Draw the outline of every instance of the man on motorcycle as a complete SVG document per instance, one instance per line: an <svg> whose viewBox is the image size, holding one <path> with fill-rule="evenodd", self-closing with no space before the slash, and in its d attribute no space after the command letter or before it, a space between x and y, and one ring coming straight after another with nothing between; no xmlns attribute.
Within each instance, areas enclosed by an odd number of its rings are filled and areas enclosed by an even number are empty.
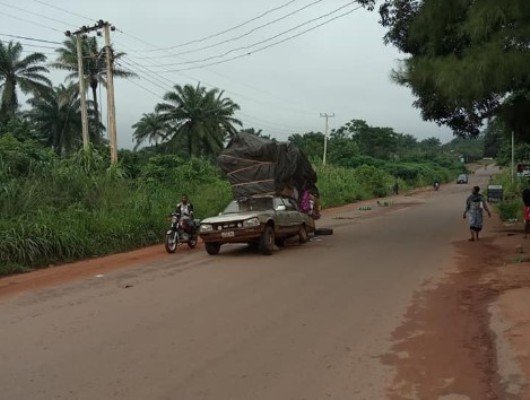
<svg viewBox="0 0 530 400"><path fill-rule="evenodd" d="M193 235L195 232L195 225L194 221L193 216L194 209L192 204L189 200L187 195L183 193L180 204L177 204L175 213L177 214L179 218L186 218L189 225L189 229L191 229L187 232Z"/></svg>
<svg viewBox="0 0 530 400"><path fill-rule="evenodd" d="M186 217L193 218L193 213L194 209L186 194L182 194L181 202L176 206L176 214L177 214L181 217Z"/></svg>

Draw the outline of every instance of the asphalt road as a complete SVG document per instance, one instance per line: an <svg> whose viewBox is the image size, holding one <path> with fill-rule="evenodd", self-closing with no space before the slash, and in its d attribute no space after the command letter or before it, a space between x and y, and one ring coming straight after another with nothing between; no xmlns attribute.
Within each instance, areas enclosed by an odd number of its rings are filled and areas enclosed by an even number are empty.
<svg viewBox="0 0 530 400"><path fill-rule="evenodd" d="M467 237L467 228L461 216L463 205L471 186L450 184L435 193L429 192L394 198L392 206L364 212L351 207L329 213L322 223L335 226L335 235L318 238L304 246L292 245L268 257L253 253L244 247L225 248L218 257L208 257L202 249L183 250L154 263L111 271L101 277L92 276L51 288L44 288L0 301L0 398L8 400L93 399L259 400L384 399L395 372L380 361L391 346L391 333L401 322L414 293L426 281L436 279L444 267L452 262L454 250L450 242ZM471 184L481 179L472 176Z"/></svg>

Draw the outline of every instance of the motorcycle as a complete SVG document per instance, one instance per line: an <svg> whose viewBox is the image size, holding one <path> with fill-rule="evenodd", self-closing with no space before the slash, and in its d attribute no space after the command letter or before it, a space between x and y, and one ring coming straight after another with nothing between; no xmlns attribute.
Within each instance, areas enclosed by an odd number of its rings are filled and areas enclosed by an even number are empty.
<svg viewBox="0 0 530 400"><path fill-rule="evenodd" d="M199 222L194 220L191 218L186 216L182 217L176 213L172 213L170 217L171 225L169 229L167 230L165 238L165 248L168 253L174 253L176 250L178 245L187 244L190 249L194 248L196 246L198 238L198 228Z"/></svg>

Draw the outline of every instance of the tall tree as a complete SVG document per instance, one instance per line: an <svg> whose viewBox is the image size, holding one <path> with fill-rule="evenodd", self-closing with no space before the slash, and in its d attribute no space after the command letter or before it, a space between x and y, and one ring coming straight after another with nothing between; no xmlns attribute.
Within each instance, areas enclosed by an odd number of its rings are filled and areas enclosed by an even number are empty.
<svg viewBox="0 0 530 400"><path fill-rule="evenodd" d="M155 146L166 138L169 132L170 128L167 122L157 113L144 113L139 121L132 126L134 130L133 136L133 140L136 141L135 150L146 140L150 143L154 141Z"/></svg>
<svg viewBox="0 0 530 400"><path fill-rule="evenodd" d="M369 126L364 120L353 120L345 124L344 128L350 133L352 138L357 144L362 155L367 155L375 158L388 159L397 155L398 147L398 135L392 128L384 127L375 127Z"/></svg>
<svg viewBox="0 0 530 400"><path fill-rule="evenodd" d="M95 120L99 123L100 119L99 112L99 106L97 90L100 83L106 87L106 82L107 68L105 54L105 48L99 49L96 37L90 37L82 41L82 51L84 63L84 72L88 85L91 90L95 116ZM77 36L73 36L63 42L63 47L56 50L58 54L57 60L50 65L55 68L70 71L66 79L74 81L78 80ZM115 77L129 78L137 76L132 72L118 67L114 64L113 72ZM119 60L126 54L122 52L113 53L114 60Z"/></svg>
<svg viewBox="0 0 530 400"><path fill-rule="evenodd" d="M457 134L463 136L476 136L484 119L497 115L502 117L522 135L530 122L528 110L530 106L530 10L527 0L385 0L380 9L382 24L389 29L384 41L394 45L401 51L409 55L394 74L395 81L410 87L417 98L414 104L421 109L424 119L448 125Z"/></svg>
<svg viewBox="0 0 530 400"><path fill-rule="evenodd" d="M49 146L59 155L64 155L69 153L78 147L81 142L81 122L80 103L78 95L78 88L71 84L68 86L61 85L55 88L51 88L45 93L27 101L32 107L27 113L28 118L33 122L39 134L45 143Z"/></svg>
<svg viewBox="0 0 530 400"><path fill-rule="evenodd" d="M174 85L174 91L167 92L164 97L165 102L157 105L156 110L161 116L166 121L171 125L171 140L176 140L184 137L187 147L189 156L214 155L221 150L227 137L237 132L236 125L241 125L240 121L233 116L240 107L230 99L224 96L224 92L217 89L208 90L200 85L194 86L188 84L184 86Z"/></svg>
<svg viewBox="0 0 530 400"><path fill-rule="evenodd" d="M1 92L0 107L0 120L6 120L13 117L19 105L17 94L17 86L25 94L31 93L35 94L44 92L52 83L44 74L49 72L47 68L42 65L47 59L42 53L33 53L26 56L22 57L23 48L21 44L12 42L6 43L0 41L0 88Z"/></svg>

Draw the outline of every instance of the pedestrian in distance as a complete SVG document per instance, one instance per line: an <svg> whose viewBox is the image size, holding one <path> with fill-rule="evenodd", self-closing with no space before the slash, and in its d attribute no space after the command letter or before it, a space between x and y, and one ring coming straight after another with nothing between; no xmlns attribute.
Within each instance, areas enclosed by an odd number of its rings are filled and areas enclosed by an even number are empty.
<svg viewBox="0 0 530 400"><path fill-rule="evenodd" d="M486 201L483 196L480 192L480 186L474 186L472 190L472 194L467 198L466 203L466 207L463 216L465 220L467 215L471 236L470 241L479 240L479 234L483 227L483 209L487 212L488 216L491 217L491 213L489 209Z"/></svg>
<svg viewBox="0 0 530 400"><path fill-rule="evenodd" d="M527 238L528 233L530 230L530 188L528 187L522 191L522 198L524 206L523 213L524 220L525 224L525 236L523 237Z"/></svg>

